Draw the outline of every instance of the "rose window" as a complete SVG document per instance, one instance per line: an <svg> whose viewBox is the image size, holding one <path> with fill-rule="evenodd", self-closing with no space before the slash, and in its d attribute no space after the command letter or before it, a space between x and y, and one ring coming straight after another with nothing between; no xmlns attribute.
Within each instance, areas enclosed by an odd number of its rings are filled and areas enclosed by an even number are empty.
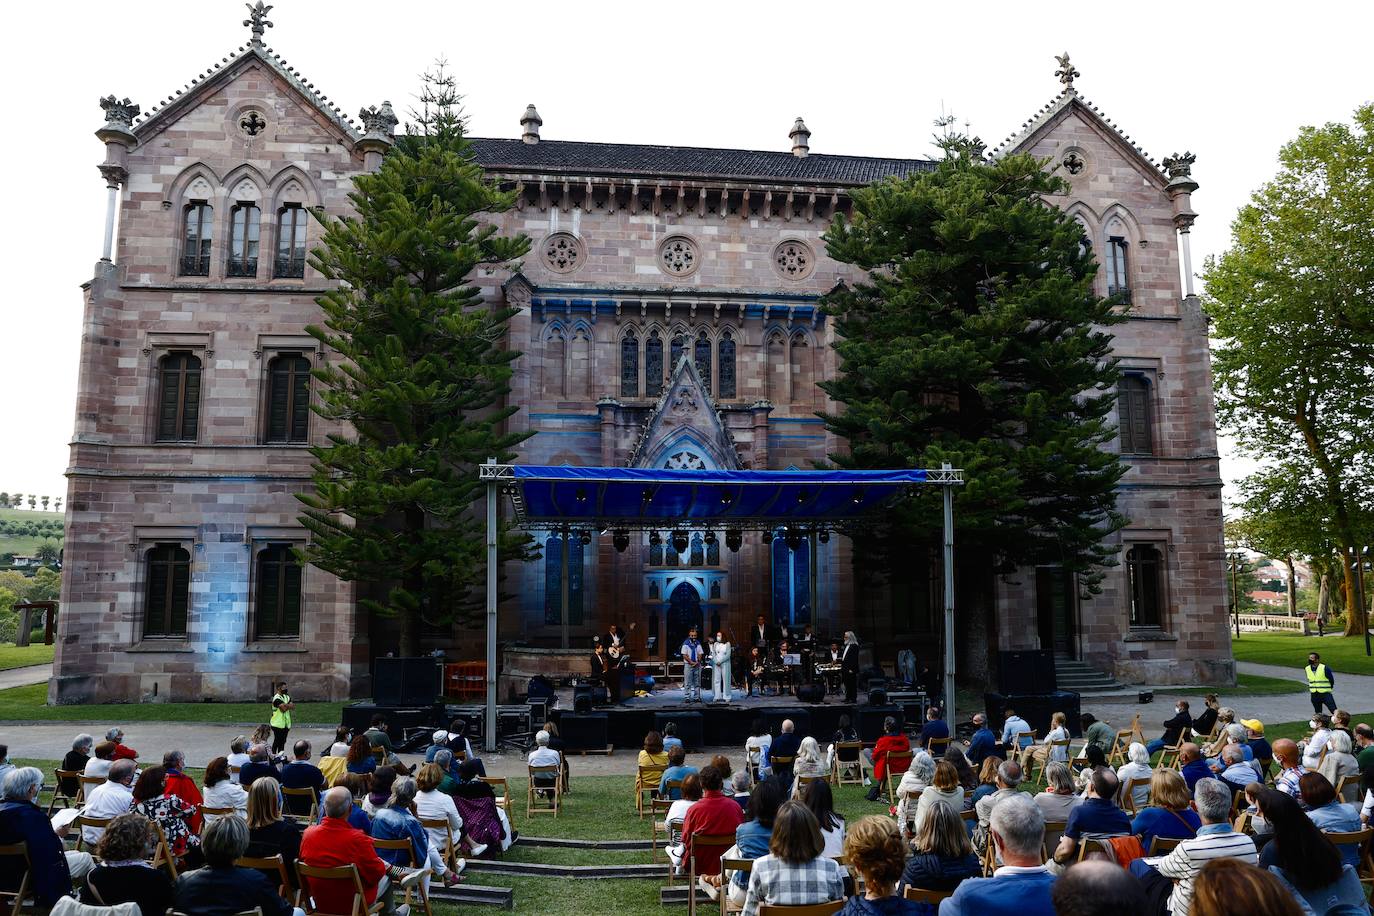
<svg viewBox="0 0 1374 916"><path fill-rule="evenodd" d="M677 236L666 239L660 249L660 264L665 273L675 276L687 276L696 269L699 257L695 243L686 237Z"/></svg>
<svg viewBox="0 0 1374 916"><path fill-rule="evenodd" d="M773 257L775 266L781 276L787 279L800 280L809 276L813 267L813 258L811 250L805 243L789 240L781 243L775 248Z"/></svg>
<svg viewBox="0 0 1374 916"><path fill-rule="evenodd" d="M682 451L669 456L664 465L665 469L676 470L706 470L706 465L702 457L692 452Z"/></svg>
<svg viewBox="0 0 1374 916"><path fill-rule="evenodd" d="M583 260L583 249L580 241L571 234L562 232L553 234L546 239L542 248L542 255L545 266L556 273L569 273L578 268Z"/></svg>

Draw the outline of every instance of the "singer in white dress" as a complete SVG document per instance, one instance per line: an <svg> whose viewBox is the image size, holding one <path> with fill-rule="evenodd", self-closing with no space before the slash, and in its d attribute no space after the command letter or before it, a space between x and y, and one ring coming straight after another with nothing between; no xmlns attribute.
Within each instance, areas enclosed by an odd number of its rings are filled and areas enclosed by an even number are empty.
<svg viewBox="0 0 1374 916"><path fill-rule="evenodd" d="M732 649L731 645L725 638L722 632L717 632L716 639L711 648L712 676L712 686L715 702L730 703L731 687L731 659Z"/></svg>

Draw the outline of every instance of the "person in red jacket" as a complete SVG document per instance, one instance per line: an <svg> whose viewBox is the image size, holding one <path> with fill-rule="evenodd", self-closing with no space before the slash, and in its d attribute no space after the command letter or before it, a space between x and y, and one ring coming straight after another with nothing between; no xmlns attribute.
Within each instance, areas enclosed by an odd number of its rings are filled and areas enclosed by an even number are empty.
<svg viewBox="0 0 1374 916"><path fill-rule="evenodd" d="M895 717L887 716L883 722L884 735L879 738L872 750L865 749L864 754L873 770L873 785L867 795L868 800L875 801L879 799L887 772L887 756L893 753L906 753L910 751L910 742L906 735L901 732Z"/></svg>
<svg viewBox="0 0 1374 916"><path fill-rule="evenodd" d="M733 835L744 820L743 811L734 799L723 794L723 775L717 767L708 764L697 773L703 789L703 797L689 808L683 822L682 834L683 862L687 862L692 854L692 839L694 835ZM696 857L696 872L700 876L720 874L720 855L726 850L722 847L703 847ZM699 883L711 895L719 889L708 885L699 878Z"/></svg>
<svg viewBox="0 0 1374 916"><path fill-rule="evenodd" d="M324 794L323 815L320 823L306 829L300 843L298 861L310 866L322 868L356 865L363 887L366 904L370 906L380 897L383 903L382 913L389 916L398 912L392 901L392 882L404 879L407 873L397 866L390 866L378 856L369 836L347 823L352 807L352 796L347 788L336 786ZM352 912L355 887L351 881L307 879L310 894L318 911L332 913Z"/></svg>
<svg viewBox="0 0 1374 916"><path fill-rule="evenodd" d="M176 796L189 805L198 806L203 803L203 797L194 780L183 772L185 765L185 758L183 752L176 750L165 752L163 759L163 766L165 773L164 796ZM202 825L202 816L198 808L189 825L192 834L199 835Z"/></svg>
<svg viewBox="0 0 1374 916"><path fill-rule="evenodd" d="M106 740L112 742L116 745L113 759L137 759L138 755L137 751L123 744L124 733L122 729L118 727L113 727L107 731Z"/></svg>

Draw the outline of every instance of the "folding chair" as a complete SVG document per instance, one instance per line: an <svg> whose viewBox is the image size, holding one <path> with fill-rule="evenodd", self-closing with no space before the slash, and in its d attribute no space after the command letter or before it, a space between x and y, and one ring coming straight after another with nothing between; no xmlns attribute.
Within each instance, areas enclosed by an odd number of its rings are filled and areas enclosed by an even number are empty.
<svg viewBox="0 0 1374 916"><path fill-rule="evenodd" d="M1172 769L1176 771L1180 769L1180 747L1166 745L1161 752L1155 767L1165 769Z"/></svg>
<svg viewBox="0 0 1374 916"><path fill-rule="evenodd" d="M674 800L671 794L676 790L679 794L679 798L682 784L682 780L669 780L661 784L663 785L662 798L666 799L670 802Z"/></svg>
<svg viewBox="0 0 1374 916"><path fill-rule="evenodd" d="M299 903L308 915L315 916L369 916L382 910L383 903L380 897L370 906L366 904L366 894L356 865L352 864L334 867L314 867L298 861L295 866L300 880L301 893ZM353 902L349 913L332 914L316 908L313 899L313 893L310 888L310 879L322 881L332 880L351 881L354 887Z"/></svg>
<svg viewBox="0 0 1374 916"><path fill-rule="evenodd" d="M199 804L195 806L201 816L201 833L202 835L213 819L234 814L237 809L230 807L213 807Z"/></svg>
<svg viewBox="0 0 1374 916"><path fill-rule="evenodd" d="M1078 842L1078 850L1077 861L1082 862L1090 850L1090 847L1095 846L1104 852L1115 864L1116 860L1115 850L1110 841L1111 837L1124 836L1126 834L1099 834L1097 835L1084 835Z"/></svg>
<svg viewBox="0 0 1374 916"><path fill-rule="evenodd" d="M155 869L161 866L165 866L173 882L177 879L177 874L175 858L172 854L163 829L160 823L154 820L152 824L157 838L152 858L149 862L150 866Z"/></svg>
<svg viewBox="0 0 1374 916"><path fill-rule="evenodd" d="M90 791L107 781L106 777L102 777L78 775L79 787L77 798L77 807L83 806Z"/></svg>
<svg viewBox="0 0 1374 916"><path fill-rule="evenodd" d="M114 818L100 818L83 815L78 815L71 823L71 827L77 831L76 851L83 851L85 841L83 827L90 827L104 830Z"/></svg>
<svg viewBox="0 0 1374 916"><path fill-rule="evenodd" d="M238 782L237 778L241 771L241 767L230 765L229 768L230 777L234 782Z"/></svg>
<svg viewBox="0 0 1374 916"><path fill-rule="evenodd" d="M386 764L386 755L385 748L380 746L370 746L370 751L379 766Z"/></svg>
<svg viewBox="0 0 1374 916"><path fill-rule="evenodd" d="M820 781L829 782L828 776L822 775L800 775L795 777L794 781L793 796L798 798L812 782Z"/></svg>
<svg viewBox="0 0 1374 916"><path fill-rule="evenodd" d="M722 882L719 895L720 911L720 916L728 916L728 914L742 912L744 904L735 904L729 900L729 893L728 882L725 878L727 871L736 871L748 874L752 872L753 859L736 859L723 857L721 861L722 868L721 872Z"/></svg>
<svg viewBox="0 0 1374 916"><path fill-rule="evenodd" d="M1356 845L1359 863L1356 870L1367 898L1374 896L1374 861L1371 857L1371 838L1374 838L1374 827L1367 827L1359 831L1347 832L1331 832L1323 834L1336 846Z"/></svg>
<svg viewBox="0 0 1374 916"><path fill-rule="evenodd" d="M0 846L0 859L19 858L23 860L22 870L18 874L19 879L17 889L9 891L0 890L0 901L12 899L13 903L12 907L8 909L9 916L20 916L22 906L30 891L31 864L28 855L26 842L22 842ZM5 870L12 875L16 874L7 867Z"/></svg>
<svg viewBox="0 0 1374 916"><path fill-rule="evenodd" d="M835 785L863 785L865 772L864 767L864 759L862 753L863 741L842 741L835 743L832 764L832 780ZM843 751L853 753L853 759L847 760L841 759Z"/></svg>
<svg viewBox="0 0 1374 916"><path fill-rule="evenodd" d="M885 762L885 782L890 805L896 806L896 787L893 783L894 776L899 785L902 777L909 768L914 755L910 752L888 753Z"/></svg>
<svg viewBox="0 0 1374 916"><path fill-rule="evenodd" d="M421 825L427 830L442 830L446 838L446 845L443 857L448 868L456 871L456 849L457 845L453 836L451 826L447 818L418 818Z"/></svg>
<svg viewBox="0 0 1374 916"><path fill-rule="evenodd" d="M651 798L649 811L652 824L651 831L651 862L656 863L657 835L661 830L665 835L665 847L671 844L671 834L666 821L666 815L671 808L672 800L665 798ZM672 884L672 875L670 869L669 883Z"/></svg>
<svg viewBox="0 0 1374 916"><path fill-rule="evenodd" d="M508 821L512 816L512 804L508 781L505 777L479 777L479 780L493 787L494 792L499 786L499 790L496 794L495 803L506 811Z"/></svg>
<svg viewBox="0 0 1374 916"><path fill-rule="evenodd" d="M303 820L308 824L315 824L315 818L320 812L320 800L315 794L315 790L306 788L293 789L288 786L281 786L282 802L282 816L298 821ZM302 808L306 809L306 814L301 813Z"/></svg>
<svg viewBox="0 0 1374 916"><path fill-rule="evenodd" d="M841 900L809 905L781 905L761 904L758 908L758 916L829 916L838 912L845 906L846 900Z"/></svg>
<svg viewBox="0 0 1374 916"><path fill-rule="evenodd" d="M420 866L416 860L412 841L404 838L392 839L385 839L373 838L374 849L381 850L407 851L411 868L416 869ZM423 909L427 916L432 916L428 894L422 877L419 882L402 885L405 893L403 904L409 906L413 895L417 889ZM421 871L427 873L431 870L427 867Z"/></svg>
<svg viewBox="0 0 1374 916"><path fill-rule="evenodd" d="M927 751L932 757L937 759L945 753L950 745L951 739L947 737L943 738L933 737L927 741Z"/></svg>
<svg viewBox="0 0 1374 916"><path fill-rule="evenodd" d="M562 788L560 763L539 766L527 765L528 774L527 793L527 818L537 813L550 813L557 817L561 808ZM552 784L536 786L536 776L552 776ZM546 791L552 793L552 797L547 799L538 793Z"/></svg>
<svg viewBox="0 0 1374 916"><path fill-rule="evenodd" d="M793 769L795 762L795 755L791 756L782 755L780 756L770 756L770 765L773 775L785 774L790 778L793 774Z"/></svg>
<svg viewBox="0 0 1374 916"><path fill-rule="evenodd" d="M53 770L56 781L47 814L51 817L59 800L63 803L65 809L73 806L80 807L84 802L80 782L81 772L64 770L59 768ZM74 794L67 791L67 786L75 786Z"/></svg>
<svg viewBox="0 0 1374 916"><path fill-rule="evenodd" d="M1121 790L1121 808L1131 814L1137 814L1137 805L1135 801L1135 789L1149 786L1151 780L1147 778L1134 778L1127 781Z"/></svg>
<svg viewBox="0 0 1374 916"><path fill-rule="evenodd" d="M661 822L655 822L655 835L659 827L663 829L665 837L665 860L667 864L667 876L669 886L673 885L679 866L674 866L672 859L668 852L668 848L680 842L682 833L683 822L681 818L671 820L665 819ZM651 857L653 853L652 845L653 840L651 837Z"/></svg>
<svg viewBox="0 0 1374 916"><path fill-rule="evenodd" d="M642 819L644 815L645 794L649 793L650 800L658 789L665 767L651 766L638 766L634 789L638 815Z"/></svg>
<svg viewBox="0 0 1374 916"><path fill-rule="evenodd" d="M689 857L689 881L688 886L689 916L696 916L697 862L697 856L704 849L718 849L721 853L735 845L736 839L734 833L728 834L695 834L692 838L692 842Z"/></svg>
<svg viewBox="0 0 1374 916"><path fill-rule="evenodd" d="M954 894L953 890L944 891L930 890L908 886L903 891L904 899L920 903L925 903L938 908L940 902Z"/></svg>
<svg viewBox="0 0 1374 916"><path fill-rule="evenodd" d="M1012 743L1016 750L1016 757L1021 758L1027 750L1034 746L1036 740L1037 734L1036 730L1018 732L1013 736ZM1022 739L1029 738L1029 742L1023 746Z"/></svg>
<svg viewBox="0 0 1374 916"><path fill-rule="evenodd" d="M293 900L294 891L291 886L289 875L283 857L279 854L268 857L240 857L235 862L235 866L256 870L262 872L271 880L277 882L279 894L288 901Z"/></svg>
<svg viewBox="0 0 1374 916"><path fill-rule="evenodd" d="M1066 739L1050 741L1046 746L1047 750L1044 756L1033 759L1030 780L1032 785L1040 784L1044 780L1048 764L1053 761L1055 749L1063 747L1067 759L1071 739ZM1038 764L1038 775L1034 768Z"/></svg>
<svg viewBox="0 0 1374 916"><path fill-rule="evenodd" d="M1359 805L1360 801L1360 775L1348 775L1340 777L1335 788L1340 802Z"/></svg>
<svg viewBox="0 0 1374 916"><path fill-rule="evenodd" d="M1124 764L1127 760L1126 755L1134 733L1133 727L1122 730L1118 730L1113 747L1108 757L1108 764L1114 767Z"/></svg>
<svg viewBox="0 0 1374 916"><path fill-rule="evenodd" d="M1047 861L1052 857L1059 844L1067 825L1067 821L1046 821L1044 825L1044 835L1042 843L1042 860Z"/></svg>
<svg viewBox="0 0 1374 916"><path fill-rule="evenodd" d="M990 828L988 829L986 840L986 844L981 857L982 876L986 877L991 877L997 868L995 842L994 842Z"/></svg>
<svg viewBox="0 0 1374 916"><path fill-rule="evenodd" d="M1183 840L1176 838L1168 838L1157 836L1153 836L1146 854L1152 857L1158 855L1162 855L1170 852L1180 844Z"/></svg>

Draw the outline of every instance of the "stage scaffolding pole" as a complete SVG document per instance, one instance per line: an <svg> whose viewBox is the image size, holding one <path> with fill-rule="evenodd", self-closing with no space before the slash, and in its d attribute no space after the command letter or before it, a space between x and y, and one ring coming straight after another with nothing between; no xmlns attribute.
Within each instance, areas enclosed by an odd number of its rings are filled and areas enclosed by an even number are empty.
<svg viewBox="0 0 1374 916"><path fill-rule="evenodd" d="M484 744L486 752L495 752L497 747L497 590L498 568L497 525L498 482L494 470L487 479L486 512L487 531L486 634L486 699ZM493 457L488 459L487 466L494 467L497 460Z"/></svg>
<svg viewBox="0 0 1374 916"><path fill-rule="evenodd" d="M953 484L948 473L943 483L943 523L944 545L943 551L944 579L944 630L945 670L944 679L945 705L944 717L953 734L956 727L955 708L955 685L954 590ZM947 462L942 464L942 471L953 471L952 466Z"/></svg>
<svg viewBox="0 0 1374 916"><path fill-rule="evenodd" d="M570 543L571 529L565 524L562 529L561 546L561 574L560 579L561 587L560 604L561 610L560 619L561 647L565 650L570 648L569 619L570 607Z"/></svg>

